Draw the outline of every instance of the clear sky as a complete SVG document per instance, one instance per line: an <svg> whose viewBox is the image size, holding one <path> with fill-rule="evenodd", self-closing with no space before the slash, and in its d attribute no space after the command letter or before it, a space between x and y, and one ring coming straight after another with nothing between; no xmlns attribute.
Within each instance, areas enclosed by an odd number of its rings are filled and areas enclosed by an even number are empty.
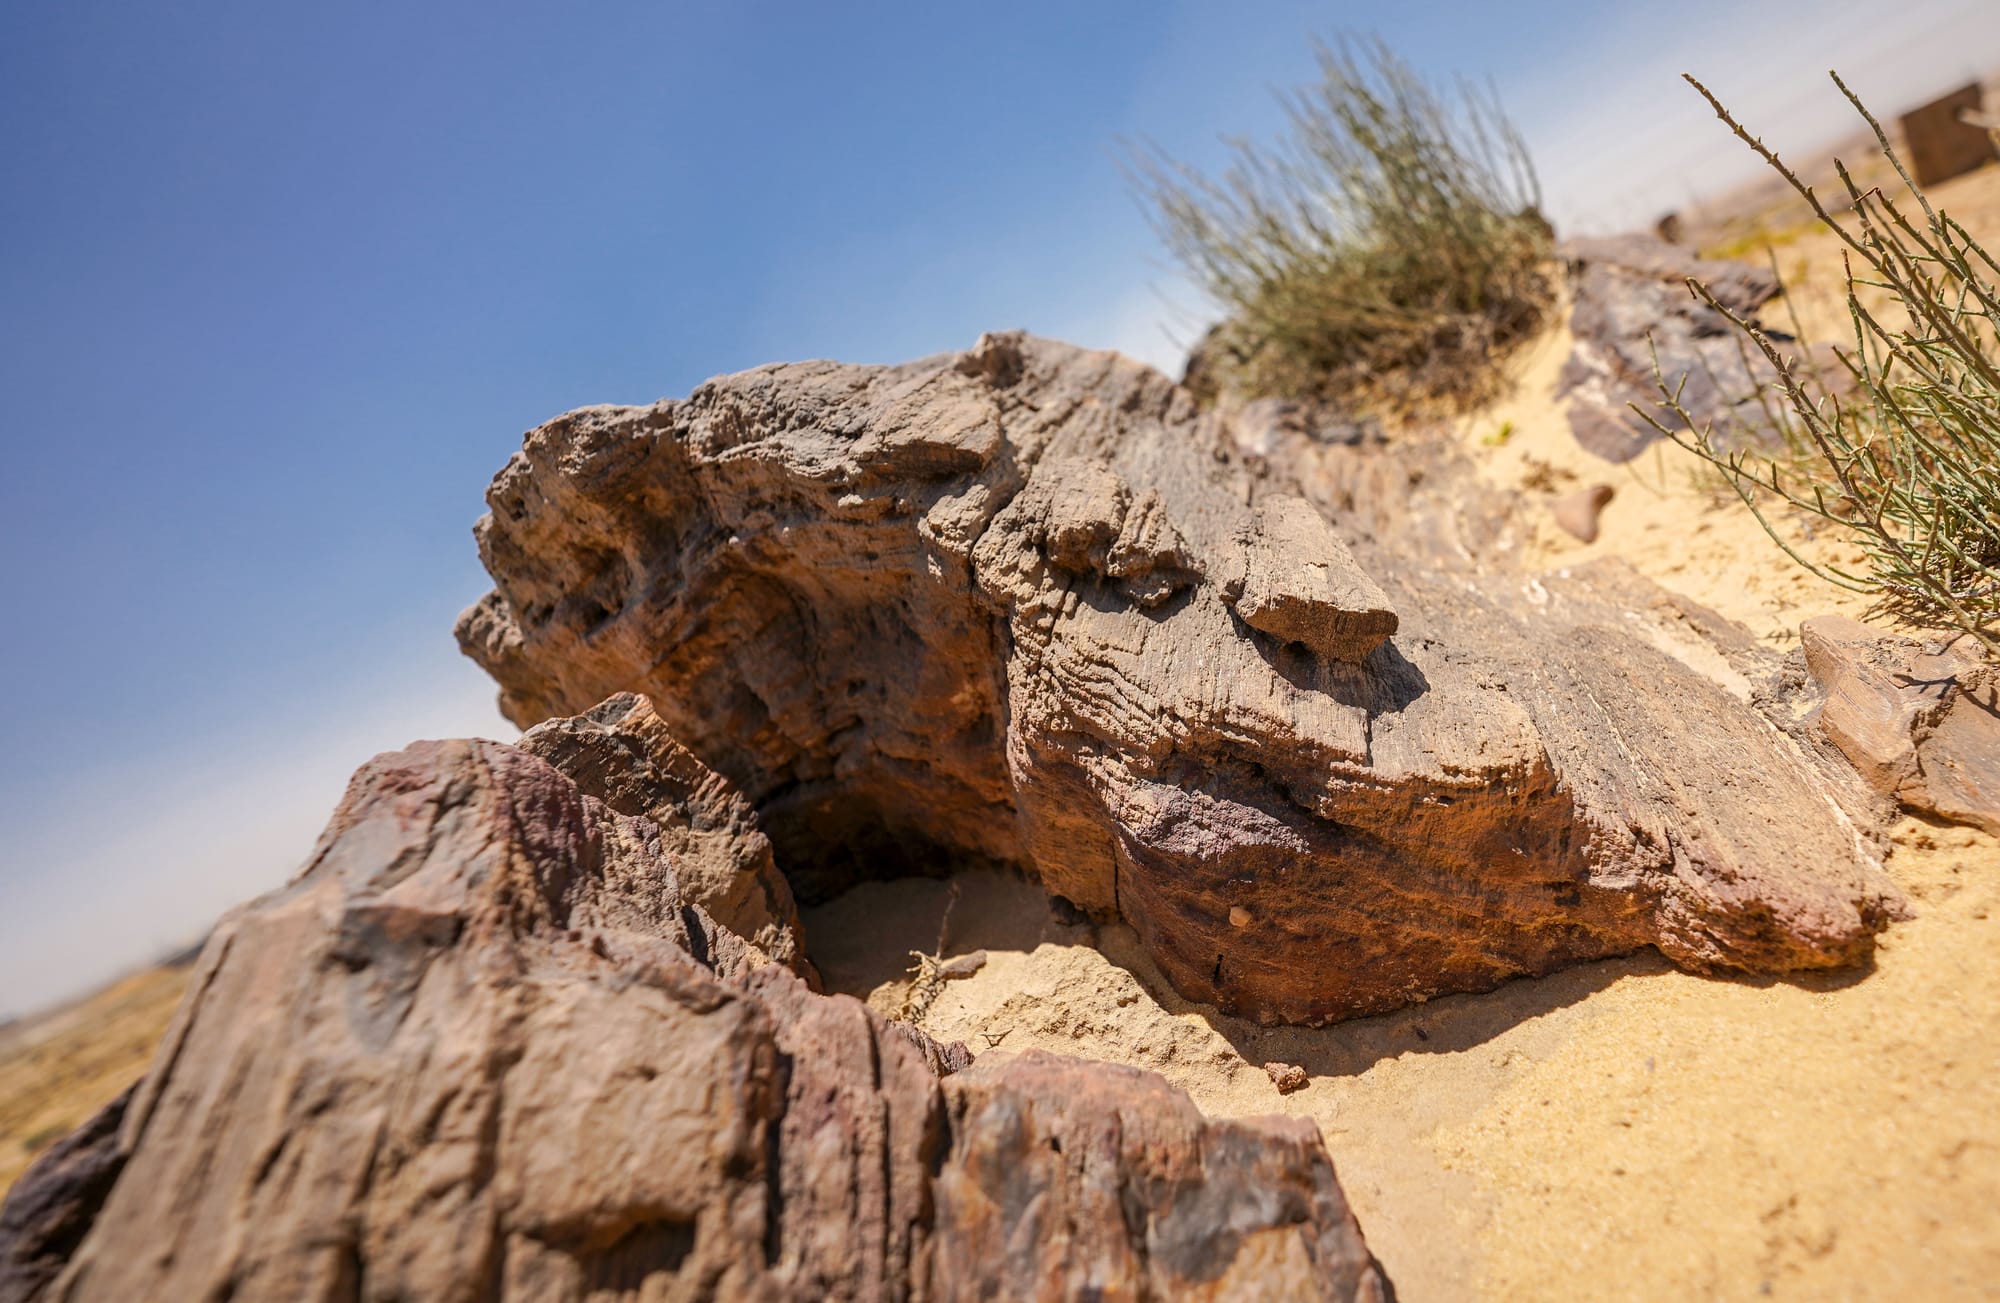
<svg viewBox="0 0 2000 1303"><path fill-rule="evenodd" d="M1570 231L1637 224L1754 169L1674 74L1702 72L1776 144L1804 148L1849 125L1821 74L1836 63L1886 112L2000 63L2000 0L1903 0L1893 33L1858 3L1260 3L777 4L249 3L110 4L65 0L0 12L0 667L0 1013L37 1008L199 934L220 910L290 874L360 760L423 735L513 736L449 635L455 614L485 590L469 533L486 483L531 425L573 406L682 394L705 377L783 358L889 361L967 345L984 329L1022 326L1174 366L1202 311L1166 267L1118 172L1119 140L1144 134L1196 162L1216 158L1218 132L1266 133L1276 121L1268 90L1310 77L1309 33L1374 29L1429 74L1489 76L1528 135L1558 223Z"/></svg>

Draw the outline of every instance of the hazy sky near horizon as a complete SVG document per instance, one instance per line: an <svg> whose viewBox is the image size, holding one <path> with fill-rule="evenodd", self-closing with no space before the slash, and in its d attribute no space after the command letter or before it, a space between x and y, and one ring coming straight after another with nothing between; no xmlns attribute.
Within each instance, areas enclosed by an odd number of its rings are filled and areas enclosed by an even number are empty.
<svg viewBox="0 0 2000 1303"><path fill-rule="evenodd" d="M1217 159L1219 132L1267 134L1278 122L1269 91L1311 78L1310 34L1372 29L1429 75L1490 77L1527 137L1559 227L1616 230L1748 177L1757 167L1675 75L1701 73L1774 145L1802 152L1853 125L1822 74L1834 65L1884 114L2000 64L2000 0L1905 0L1891 36L1860 2L1629 4L1103 2L1009 6L766 4L107 4L70 0L0 14L0 412L6 455L0 486L0 675L16 695L0 722L0 1018L50 1003L196 936L224 908L288 877L361 759L426 735L514 736L491 707L492 687L453 647L452 619L486 588L469 535L487 481L533 424L574 406L680 395L708 376L783 358L892 361L970 344L982 330L1018 326L1174 366L1204 314L1170 271L1119 176L1120 140L1144 135L1196 163Z"/></svg>

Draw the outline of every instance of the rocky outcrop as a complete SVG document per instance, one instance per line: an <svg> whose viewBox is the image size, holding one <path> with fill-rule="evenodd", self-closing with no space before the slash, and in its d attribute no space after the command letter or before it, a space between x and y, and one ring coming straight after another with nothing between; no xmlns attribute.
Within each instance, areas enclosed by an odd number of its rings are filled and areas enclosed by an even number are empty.
<svg viewBox="0 0 2000 1303"><path fill-rule="evenodd" d="M132 1092L130 1088L42 1155L21 1179L10 1187L0 1205L0 1302L38 1298L62 1269L88 1230L122 1169L124 1158L118 1136Z"/></svg>
<svg viewBox="0 0 2000 1303"><path fill-rule="evenodd" d="M1562 373L1558 397L1568 396L1567 415L1573 435L1583 448L1611 462L1630 461L1660 436L1635 410L1657 413L1663 382L1700 426L1714 426L1726 441L1734 432L1769 428L1757 398L1775 375L1722 314L1693 295L1686 282L1699 280L1729 312L1753 321L1758 308L1781 291L1773 273L1744 262L1701 259L1685 249L1641 234L1620 237L1570 240L1561 247L1571 271L1573 349Z"/></svg>
<svg viewBox="0 0 2000 1303"><path fill-rule="evenodd" d="M1118 356L1005 334L964 352L897 367L777 365L708 383L685 400L574 412L535 431L493 485L477 537L497 589L461 619L461 645L502 683L502 709L525 726L629 690L649 694L669 731L754 806L795 891L816 900L863 878L981 863L1015 864L1085 912L1128 920L1182 994L1269 1021L1338 1019L1651 945L1693 970L1790 971L1859 961L1900 903L1856 820L1860 791L1750 704L1771 663L1740 630L1612 565L1525 577L1480 555L1505 507L1433 492L1440 476L1378 441L1320 442L1307 460L1267 430L1254 457L1230 413L1204 412L1186 390Z"/></svg>
<svg viewBox="0 0 2000 1303"><path fill-rule="evenodd" d="M1966 640L1947 640L1934 647L1842 617L1827 616L1806 620L1800 630L1806 666L1824 696L1814 716L1817 727L1848 758L1874 791L1908 808L2000 835L2000 672Z"/></svg>
<svg viewBox="0 0 2000 1303"><path fill-rule="evenodd" d="M1384 1293L1314 1130L1294 1121L1208 1122L1158 1078L1124 1069L1039 1057L979 1063L845 997L821 996L690 903L656 825L612 809L536 756L492 743L422 743L364 767L300 876L219 926L156 1062L127 1105L45 1156L0 1210L0 1299L900 1299L1248 1296L1368 1300ZM614 728L638 707L623 702L591 723Z"/></svg>

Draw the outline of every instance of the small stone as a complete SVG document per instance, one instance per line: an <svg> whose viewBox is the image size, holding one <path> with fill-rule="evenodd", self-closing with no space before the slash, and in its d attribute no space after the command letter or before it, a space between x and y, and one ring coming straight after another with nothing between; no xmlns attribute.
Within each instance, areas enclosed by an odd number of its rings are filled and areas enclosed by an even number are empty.
<svg viewBox="0 0 2000 1303"><path fill-rule="evenodd" d="M1599 530L1599 518L1603 509L1615 495L1614 487L1604 484L1595 484L1555 499L1551 504L1551 511L1557 523L1567 532L1586 544L1596 541Z"/></svg>
<svg viewBox="0 0 2000 1303"><path fill-rule="evenodd" d="M939 964L936 970L937 976L944 979L957 979L968 978L979 972L987 964L987 954L983 949L956 956Z"/></svg>
<svg viewBox="0 0 2000 1303"><path fill-rule="evenodd" d="M1279 1093L1287 1095L1304 1088L1308 1083L1308 1076L1302 1066L1273 1061L1264 1064L1264 1069Z"/></svg>
<svg viewBox="0 0 2000 1303"><path fill-rule="evenodd" d="M1232 906L1229 911L1228 918L1231 925L1237 928L1247 927L1252 922L1252 916L1248 910L1241 906Z"/></svg>

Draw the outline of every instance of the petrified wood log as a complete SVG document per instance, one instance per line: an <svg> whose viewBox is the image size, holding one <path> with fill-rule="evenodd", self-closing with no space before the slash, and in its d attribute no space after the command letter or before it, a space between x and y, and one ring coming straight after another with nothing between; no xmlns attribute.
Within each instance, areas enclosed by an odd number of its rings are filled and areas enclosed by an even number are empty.
<svg viewBox="0 0 2000 1303"><path fill-rule="evenodd" d="M1652 945L1688 968L1772 972L1855 963L1901 905L1850 810L1864 807L1853 778L1825 768L1748 702L1765 663L1741 631L1614 566L1537 579L1482 565L1462 540L1506 513L1493 503L1426 498L1418 467L1373 443L1324 448L1324 462L1236 456L1239 432L1162 376L1116 355L1001 334L967 352L889 368L813 363L759 368L646 408L586 408L536 429L494 483L476 534L498 589L461 617L460 643L501 682L503 711L525 726L628 689L649 694L671 733L754 804L796 892L811 901L865 878L979 861L1017 864L1078 908L1130 921L1181 993L1266 1020L1324 1022Z"/></svg>
<svg viewBox="0 0 2000 1303"><path fill-rule="evenodd" d="M131 1100L43 1158L0 1209L0 1300L36 1299L821 1300L1125 1297L1379 1298L1385 1293L1312 1126L1287 1119L1212 1123L1151 1074L1047 1056L967 1066L968 1056L842 997L820 996L688 902L653 823L612 811L539 758L494 743L445 742L379 757L358 773L307 867L291 885L236 912L213 935L163 1048Z"/></svg>

